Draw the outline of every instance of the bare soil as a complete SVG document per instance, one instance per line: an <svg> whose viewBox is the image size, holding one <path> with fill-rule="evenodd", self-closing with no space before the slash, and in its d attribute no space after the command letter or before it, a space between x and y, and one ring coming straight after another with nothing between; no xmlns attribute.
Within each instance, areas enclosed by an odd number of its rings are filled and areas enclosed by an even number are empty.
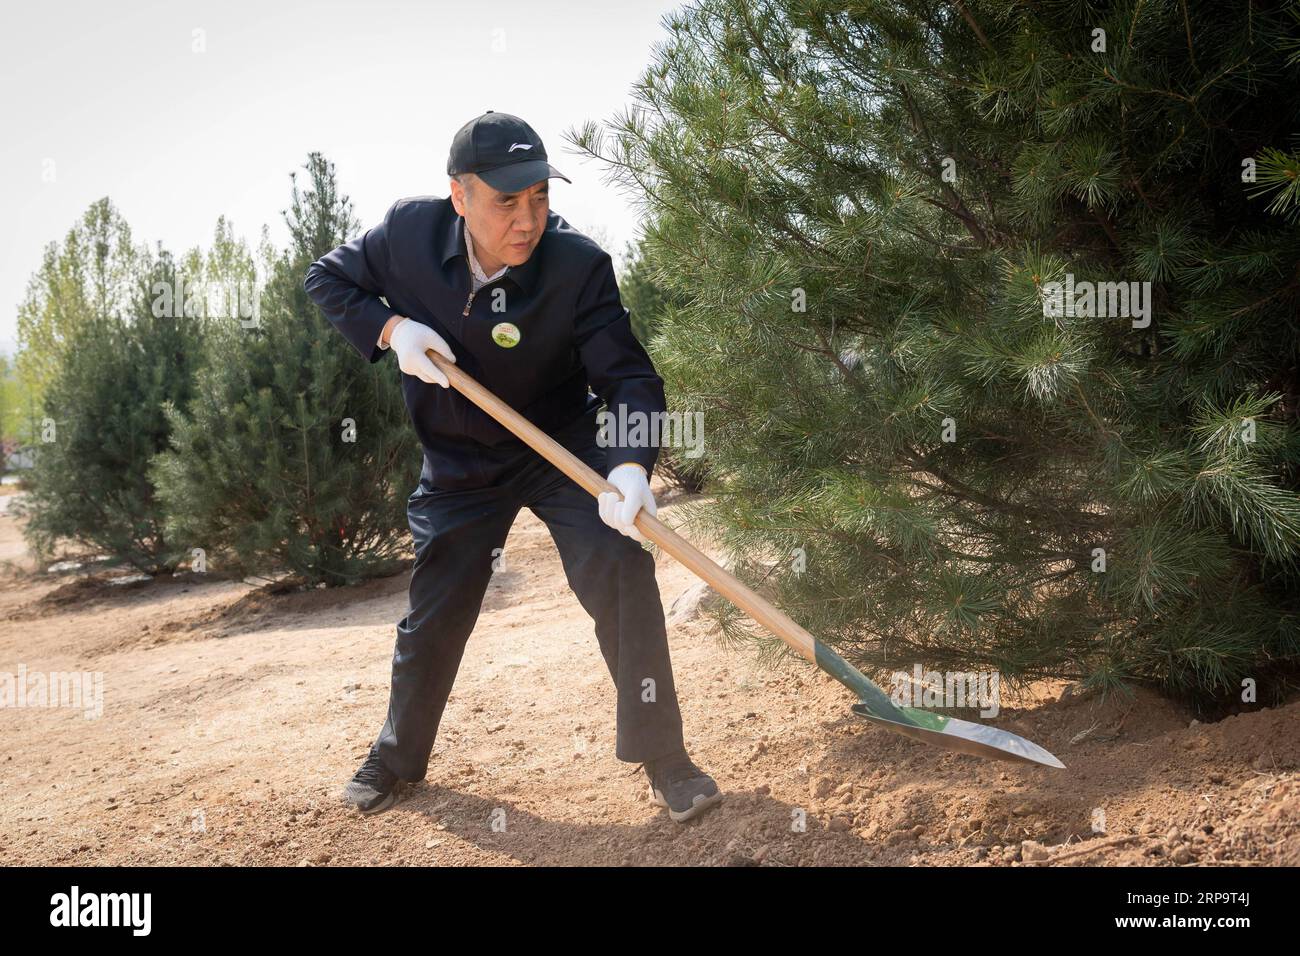
<svg viewBox="0 0 1300 956"><path fill-rule="evenodd" d="M352 588L276 594L243 582L203 574L121 584L122 571L44 572L27 555L14 516L0 512L0 673L101 672L104 690L102 717L90 719L74 708L0 708L0 864L385 865L647 864L652 865L1296 865L1300 854L1300 701L1204 724L1152 693L1103 701L1050 681L1003 705L995 724L1038 741L1068 764L1064 772L1000 763L935 750L874 728L852 715L844 690L798 660L760 667L747 652L722 649L704 618L672 626L670 637L689 750L728 794L720 809L680 826L647 800L641 771L614 758L614 693L588 618L569 589L545 526L525 510L514 527L465 657L426 781L390 812L366 819L338 803L338 791L358 766L384 718L395 623L406 611L406 574ZM657 572L665 607L696 581L689 572L661 554Z"/></svg>

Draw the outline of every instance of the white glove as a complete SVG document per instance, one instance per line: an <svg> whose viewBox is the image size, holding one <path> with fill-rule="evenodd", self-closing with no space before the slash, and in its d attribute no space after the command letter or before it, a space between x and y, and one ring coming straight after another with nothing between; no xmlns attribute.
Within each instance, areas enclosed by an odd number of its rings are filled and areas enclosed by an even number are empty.
<svg viewBox="0 0 1300 956"><path fill-rule="evenodd" d="M449 388L449 379L424 352L433 350L454 363L455 357L446 341L438 333L428 326L408 318L404 318L393 327L389 337L390 346L397 356L400 370L427 383Z"/></svg>
<svg viewBox="0 0 1300 956"><path fill-rule="evenodd" d="M643 508L650 516L655 516L657 508L645 470L636 463L625 463L614 468L607 477L610 482L615 485L621 495L608 491L598 494L598 510L602 521L625 535L641 542L647 541L633 523L638 512Z"/></svg>

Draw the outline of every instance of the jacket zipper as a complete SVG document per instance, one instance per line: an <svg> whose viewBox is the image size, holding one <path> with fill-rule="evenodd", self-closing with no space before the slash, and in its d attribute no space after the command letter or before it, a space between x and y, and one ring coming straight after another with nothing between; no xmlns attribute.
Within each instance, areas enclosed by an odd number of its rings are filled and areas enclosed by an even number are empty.
<svg viewBox="0 0 1300 956"><path fill-rule="evenodd" d="M473 301L477 293L475 286L473 271L467 256L466 265L469 275L470 291L461 317L469 317ZM481 452L476 447L472 449L474 460L474 464L480 476L485 476L485 466ZM468 435L469 402L463 402L464 410L461 420L462 432Z"/></svg>
<svg viewBox="0 0 1300 956"><path fill-rule="evenodd" d="M466 267L469 274L470 292L461 317L468 317L470 314L471 306L477 292L474 285L474 277L472 268L469 263L468 256L466 256Z"/></svg>
<svg viewBox="0 0 1300 956"><path fill-rule="evenodd" d="M472 270L469 266L467 261L467 270L470 274L470 285L471 289L462 313L462 317L469 317L473 301L478 292L489 285L493 284L496 280L485 284L484 286L477 290L474 289L474 278Z"/></svg>

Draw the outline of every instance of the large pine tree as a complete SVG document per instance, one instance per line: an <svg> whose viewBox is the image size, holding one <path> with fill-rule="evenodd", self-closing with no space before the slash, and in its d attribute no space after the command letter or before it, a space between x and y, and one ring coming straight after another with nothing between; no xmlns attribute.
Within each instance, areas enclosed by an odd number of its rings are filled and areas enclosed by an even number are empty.
<svg viewBox="0 0 1300 956"><path fill-rule="evenodd" d="M1273 2L997 2L703 0L674 16L627 112L569 135L644 198L650 275L689 303L665 309L654 351L675 410L705 410L713 507L697 515L751 562L742 572L816 633L874 672L920 662L941 669L998 668L1006 680L1057 674L1112 688L1143 680L1205 700L1240 701L1244 680L1258 680L1261 697L1281 694L1300 645L1300 498L1296 497L1300 227L1291 215L1300 93L1293 7ZM1135 316L1097 317L1054 307L1070 282L1150 283L1150 299L1128 303ZM761 638L724 607L724 634Z"/></svg>

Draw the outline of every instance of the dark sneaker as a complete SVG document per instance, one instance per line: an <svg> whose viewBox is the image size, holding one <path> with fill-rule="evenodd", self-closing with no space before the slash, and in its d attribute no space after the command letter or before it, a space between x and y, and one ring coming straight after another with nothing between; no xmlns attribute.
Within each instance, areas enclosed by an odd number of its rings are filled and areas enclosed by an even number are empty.
<svg viewBox="0 0 1300 956"><path fill-rule="evenodd" d="M344 789L342 799L355 806L362 814L375 814L391 808L398 800L405 784L380 761L376 750L372 748L365 762Z"/></svg>
<svg viewBox="0 0 1300 956"><path fill-rule="evenodd" d="M713 779L693 764L684 750L681 754L646 762L644 767L650 780L650 796L659 806L667 808L671 819L677 822L684 822L701 814L722 801L722 795Z"/></svg>

